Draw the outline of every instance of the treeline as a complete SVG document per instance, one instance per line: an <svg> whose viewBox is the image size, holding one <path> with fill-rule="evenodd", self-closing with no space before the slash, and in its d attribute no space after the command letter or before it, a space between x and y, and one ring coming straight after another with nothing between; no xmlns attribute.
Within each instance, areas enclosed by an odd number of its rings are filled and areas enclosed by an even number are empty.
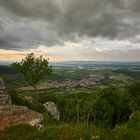
<svg viewBox="0 0 140 140"><path fill-rule="evenodd" d="M130 76L136 78L140 78L140 68L138 67L136 67L133 71L128 69L129 68L125 69L127 68L122 69L118 69L113 71L115 73L123 74L127 76Z"/></svg>

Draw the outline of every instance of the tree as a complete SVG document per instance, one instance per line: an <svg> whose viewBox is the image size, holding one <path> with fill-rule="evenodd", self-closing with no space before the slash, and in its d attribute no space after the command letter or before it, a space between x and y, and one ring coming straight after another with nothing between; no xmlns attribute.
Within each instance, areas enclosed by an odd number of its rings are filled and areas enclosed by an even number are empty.
<svg viewBox="0 0 140 140"><path fill-rule="evenodd" d="M27 55L23 60L22 58L21 62L16 62L11 65L21 73L23 74L26 81L36 90L37 96L37 105L38 103L38 93L36 85L45 75L50 75L52 71L52 67L50 66L49 65L49 59L44 59L42 55L38 57L35 57L34 53L29 53L31 54L27 54Z"/></svg>

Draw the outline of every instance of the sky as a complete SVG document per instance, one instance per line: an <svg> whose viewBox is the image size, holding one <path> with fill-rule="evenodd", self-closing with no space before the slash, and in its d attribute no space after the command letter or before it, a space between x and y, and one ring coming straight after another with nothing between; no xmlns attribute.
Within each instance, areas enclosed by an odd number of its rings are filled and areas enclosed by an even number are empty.
<svg viewBox="0 0 140 140"><path fill-rule="evenodd" d="M95 61L140 61L140 0L0 0L0 60L19 60L25 57L29 53L33 52L37 55L42 55L46 58L48 58L52 61L64 61L68 60Z"/></svg>

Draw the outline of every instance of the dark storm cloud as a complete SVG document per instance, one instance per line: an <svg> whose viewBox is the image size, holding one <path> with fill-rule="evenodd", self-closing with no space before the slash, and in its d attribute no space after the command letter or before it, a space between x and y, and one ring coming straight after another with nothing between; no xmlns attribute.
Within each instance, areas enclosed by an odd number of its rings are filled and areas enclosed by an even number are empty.
<svg viewBox="0 0 140 140"><path fill-rule="evenodd" d="M32 48L33 46L37 46L41 44L49 46L57 45L58 44L62 44L66 41L76 41L75 35L81 38L84 36L91 37L97 37L99 36L111 39L127 39L131 38L132 41L137 39L133 39L136 35L140 34L140 0L0 0L0 48L7 49L23 49Z"/></svg>
<svg viewBox="0 0 140 140"><path fill-rule="evenodd" d="M112 38L125 38L129 36L132 36L138 33L139 33L140 27L139 25L135 26L133 25L139 23L140 23L139 17L140 17L138 14L133 11L135 6L134 7L134 3L131 2L131 0L71 0L68 2L64 3L65 11L64 15L63 15L61 20L58 20L59 23L56 25L60 25L61 29L60 32L64 31L64 35L66 33L71 33L75 32L79 34L79 35L96 36L100 36ZM135 5L138 0L135 0ZM136 17L136 20L131 18ZM129 22L124 22L124 20L126 20Z"/></svg>
<svg viewBox="0 0 140 140"><path fill-rule="evenodd" d="M9 12L13 12L13 14L23 17L40 18L44 17L49 20L51 20L55 18L55 16L61 12L59 7L58 6L57 1L51 0L53 1L49 0L9 0L11 1L7 0L0 0L1 5L6 8Z"/></svg>
<svg viewBox="0 0 140 140"><path fill-rule="evenodd" d="M45 24L44 22L36 21L29 21L26 19L23 20L18 22L17 21L13 21L9 20L5 23L2 24L2 28L0 34L0 48L5 49L14 49L18 50L34 48L32 47L37 46L41 44L45 44L49 46L51 46L55 44L60 44L59 37L56 32L52 31L47 25L43 25Z"/></svg>

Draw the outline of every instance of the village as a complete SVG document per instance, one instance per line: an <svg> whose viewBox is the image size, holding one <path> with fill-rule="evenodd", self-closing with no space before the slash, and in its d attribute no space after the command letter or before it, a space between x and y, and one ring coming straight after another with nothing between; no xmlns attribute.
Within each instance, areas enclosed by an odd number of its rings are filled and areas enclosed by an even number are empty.
<svg viewBox="0 0 140 140"><path fill-rule="evenodd" d="M53 88L64 88L65 86L66 90L70 90L75 87L91 87L95 86L100 82L104 80L105 80L105 76L101 75L90 75L85 78L78 80L65 79L65 81L61 82L48 80L48 81L42 84L44 87Z"/></svg>

